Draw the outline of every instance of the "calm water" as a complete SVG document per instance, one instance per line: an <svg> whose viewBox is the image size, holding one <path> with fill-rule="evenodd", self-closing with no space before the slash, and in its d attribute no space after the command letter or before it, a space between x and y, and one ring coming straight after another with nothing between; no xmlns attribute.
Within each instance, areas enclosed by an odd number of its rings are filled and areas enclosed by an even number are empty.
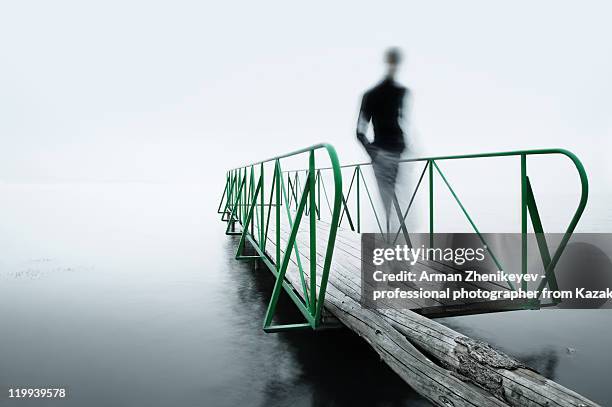
<svg viewBox="0 0 612 407"><path fill-rule="evenodd" d="M341 406L346 405L399 406L429 405L392 372L363 341L345 330L318 333L264 334L260 327L273 282L270 273L234 260L235 240L226 236L215 212L216 204L199 185L110 184L84 185L1 185L0 268L0 367L1 405L43 405L38 402L11 402L5 397L6 387L69 387L68 401L48 402L44 405L101 406L242 406ZM443 321L455 329L489 341L561 383L605 405L612 405L612 391L607 384L612 360L608 345L612 332L612 314L608 311L528 311L448 319ZM280 318L289 321L300 318L286 302Z"/></svg>

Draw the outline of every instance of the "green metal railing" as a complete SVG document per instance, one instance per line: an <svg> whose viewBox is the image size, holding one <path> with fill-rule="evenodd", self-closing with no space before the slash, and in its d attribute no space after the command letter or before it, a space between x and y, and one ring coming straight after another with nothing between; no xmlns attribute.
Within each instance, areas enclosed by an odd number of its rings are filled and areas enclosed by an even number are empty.
<svg viewBox="0 0 612 407"><path fill-rule="evenodd" d="M350 229L358 233L362 231L363 206L361 200L364 190L380 232L385 233L362 168L373 164L364 163L340 166L335 151L331 146L322 144L248 166L229 171L224 192L225 207L222 211L223 197L218 211L228 218L228 234L231 226L238 220L243 227L238 253L243 250L245 240L250 240L258 252L258 256L248 257L237 255L238 258L261 258L278 277L264 324L265 330L277 330L308 326L316 328L320 325L321 311L337 229L346 218ZM393 231L396 241L401 233L410 245L409 233L405 221L426 175L428 186L430 247L434 247L435 229L435 185L436 173L448 189L470 225L485 246L489 247L484 237L438 164L443 161L484 158L515 157L519 159L521 200L520 208L521 252L521 272L527 274L527 236L529 219L534 231L545 274L538 288L539 293L548 284L551 290L557 290L557 285L554 270L580 219L588 200L588 181L585 169L579 159L572 153L563 149L537 149L490 153L403 159L400 163L425 163L405 211L400 206L396 196L393 200L393 210L399 221L399 226ZM543 155L561 155L569 158L576 168L581 184L580 200L558 246L551 256L530 180L527 174L527 157ZM316 283L314 278L310 279L310 291L306 286L295 238L303 213L307 213L310 219L310 258L316 257L316 222L321 220L321 199L322 195L332 216L319 295L316 295ZM291 285L283 285L309 323L277 327L270 327L271 320L289 258L294 249L302 283L302 298L296 295ZM252 218L254 210L258 210L259 224L264 225L263 176L263 163L275 161L273 184L277 187L276 200L272 205L272 194L268 206L268 217L265 229L258 228L259 238L254 238ZM265 251L266 232L272 206L276 207L276 262L271 261ZM307 152L310 154L308 169L281 171L279 159ZM290 238L282 259L280 254L279 221L280 206L285 206L291 227ZM331 167L316 168L314 164L314 150L326 148L332 163ZM323 171L331 171L334 184L332 204L322 176ZM346 195L342 188L342 170L353 169ZM253 168L258 164L262 166L259 182L255 183ZM504 269L494 254L489 250L492 259L500 271ZM355 212L351 213L349 202L354 189ZM316 277L316 262L310 261L311 275ZM296 213L293 222L289 211L292 204ZM520 289L527 290L524 279ZM302 188L300 175L306 178ZM519 290L509 282L509 288ZM246 233L250 224L252 233ZM531 307L540 305L537 300ZM261 203L255 202L258 195Z"/></svg>
<svg viewBox="0 0 612 407"><path fill-rule="evenodd" d="M330 271L341 207L342 181L340 166L335 149L330 144L320 144L228 171L225 188L218 211L228 223L226 233L240 235L236 259L260 259L276 275L276 280L263 325L265 331L270 332L308 328L320 328L327 282ZM331 218L319 287L317 291L317 223L320 219L320 188L321 180L316 178L315 155L316 150L325 151L329 159L333 176L333 203L330 207ZM305 323L278 325L271 325L282 288L289 295L306 320ZM290 195L284 181L281 160L302 155L308 155L308 167L305 184L299 194L299 179L287 179ZM305 213L309 219L309 271L307 276L302 264L297 239L297 235ZM301 293L284 279L294 252L301 283ZM269 200L265 204L264 177L266 162L273 165L271 186ZM266 251L271 215L274 208L275 251L272 255ZM282 226L281 209L283 202L290 231L288 239L282 251L281 230ZM243 254L246 241L250 242L258 254L250 256ZM237 222L243 227L241 232L233 231ZM292 217L290 209L292 200L295 204L295 212Z"/></svg>
<svg viewBox="0 0 612 407"><path fill-rule="evenodd" d="M481 232L468 212L437 163L441 161L483 158L516 157L520 158L521 216L521 232L522 236L521 253L521 273L527 273L527 246L528 216L531 222L544 268L545 274L537 290L540 292L548 283L552 291L558 289L556 279L553 271L559 260L576 227L585 208L588 198L588 180L586 172L580 160L570 151L563 149L538 149L488 153L404 159L399 163L409 163L424 162L424 166L406 209L402 211L396 196L393 200L394 209L399 221L399 226L395 233L395 241L401 232L408 244L410 241L405 221L426 173L428 173L429 195L429 228L430 246L433 247L435 235L434 226L435 213L434 184L435 174L437 173L451 194L474 231L484 245L488 246ZM581 188L579 203L564 233L560 243L552 256L547 243L532 187L527 171L527 156L561 155L569 158L576 168L580 180ZM342 169L354 168L347 194L343 198L343 208L339 225L341 225L345 215L351 229L361 233L361 219L360 184L363 184L380 232L385 233L382 227L368 187L363 176L361 168L365 166L371 166L373 163L362 163L341 166ZM356 216L351 217L348 202L354 184L356 187ZM492 259L500 270L504 269L494 254L490 252ZM527 290L527 283L523 280L521 290ZM510 282L510 289L517 289ZM320 168L325 171L330 168ZM356 218L356 222L351 221Z"/></svg>

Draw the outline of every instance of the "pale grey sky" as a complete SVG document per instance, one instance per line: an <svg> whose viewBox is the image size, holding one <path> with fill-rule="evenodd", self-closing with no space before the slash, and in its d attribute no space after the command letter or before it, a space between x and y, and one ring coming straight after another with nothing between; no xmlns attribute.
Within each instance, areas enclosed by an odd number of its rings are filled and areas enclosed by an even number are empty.
<svg viewBox="0 0 612 407"><path fill-rule="evenodd" d="M612 146L612 78L612 4L605 1L348 1L272 2L170 1L162 2L125 0L117 1L38 1L2 2L0 13L0 179L6 182L213 179L226 168L321 141L329 141L337 147L342 163L366 159L354 138L354 126L361 92L381 78L381 52L391 44L403 48L407 59L399 79L413 90L413 133L422 154L440 154L541 147L566 147L582 157L591 173L612 175L606 154Z"/></svg>

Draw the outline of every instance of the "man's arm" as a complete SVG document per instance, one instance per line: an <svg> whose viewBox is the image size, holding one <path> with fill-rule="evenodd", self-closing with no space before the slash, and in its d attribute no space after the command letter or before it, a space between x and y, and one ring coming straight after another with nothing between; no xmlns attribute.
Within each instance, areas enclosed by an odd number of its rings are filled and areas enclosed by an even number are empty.
<svg viewBox="0 0 612 407"><path fill-rule="evenodd" d="M410 89L406 88L403 96L399 114L398 117L398 123L403 133L406 147L407 149L412 140L412 136L410 126L410 122L411 98L411 94Z"/></svg>
<svg viewBox="0 0 612 407"><path fill-rule="evenodd" d="M367 150L370 145L370 143L366 136L368 127L371 117L371 112L368 105L368 95L369 94L365 93L362 99L360 110L357 122L356 133L357 138Z"/></svg>

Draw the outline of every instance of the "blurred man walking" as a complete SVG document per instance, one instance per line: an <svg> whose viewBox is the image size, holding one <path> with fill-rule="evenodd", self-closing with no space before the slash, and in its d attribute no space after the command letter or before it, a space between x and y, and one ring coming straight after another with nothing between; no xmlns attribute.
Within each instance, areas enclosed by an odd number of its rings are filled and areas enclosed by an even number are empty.
<svg viewBox="0 0 612 407"><path fill-rule="evenodd" d="M358 140L362 143L372 160L373 167L385 212L388 232L391 207L396 199L395 188L397 179L399 160L406 147L405 138L405 132L402 125L404 120L405 106L409 97L409 90L396 82L395 78L401 59L401 52L396 48L391 48L385 52L386 73L384 79L377 85L365 93L362 99L356 131ZM366 135L370 120L374 131L374 139L371 143Z"/></svg>

